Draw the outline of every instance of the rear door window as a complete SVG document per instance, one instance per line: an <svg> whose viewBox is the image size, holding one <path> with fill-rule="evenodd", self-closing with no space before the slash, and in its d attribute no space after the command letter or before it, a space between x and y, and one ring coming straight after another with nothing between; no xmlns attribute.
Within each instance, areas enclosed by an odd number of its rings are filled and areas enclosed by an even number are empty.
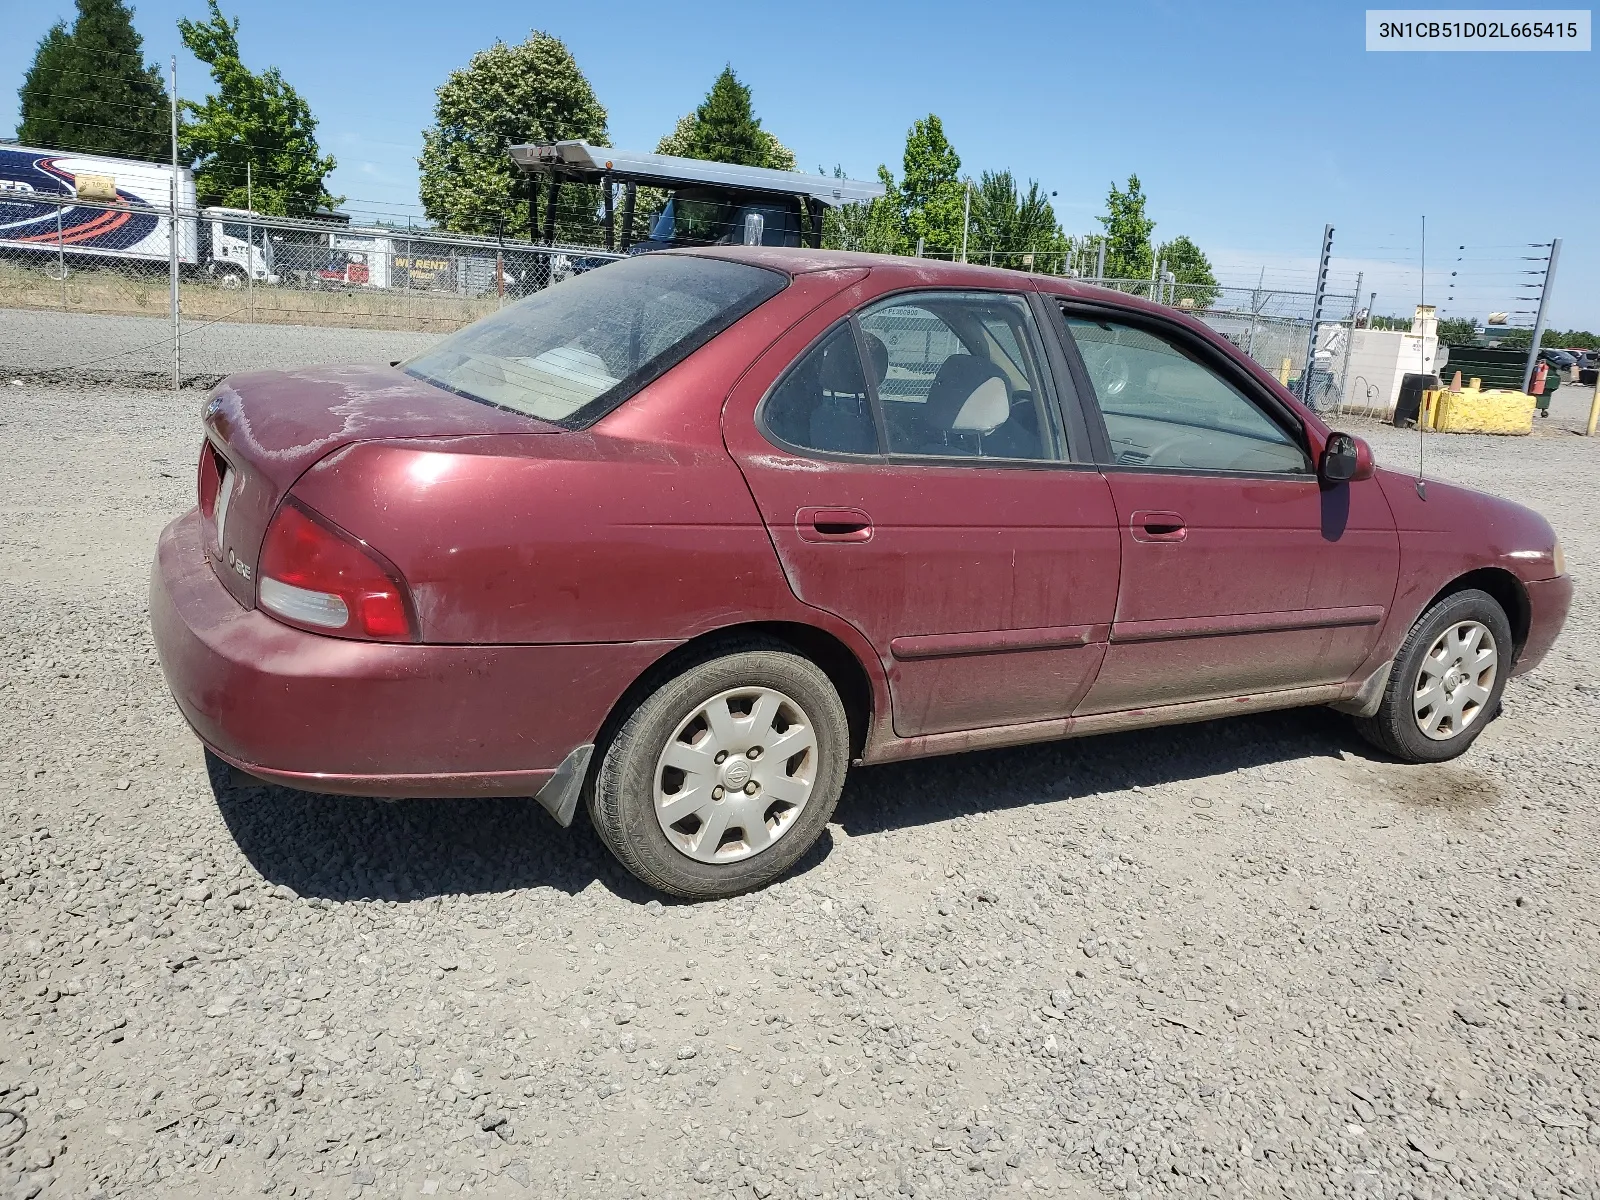
<svg viewBox="0 0 1600 1200"><path fill-rule="evenodd" d="M796 361L765 400L761 418L766 433L777 441L796 448L834 454L876 454L881 449L868 386L851 322L841 322Z"/></svg>
<svg viewBox="0 0 1600 1200"><path fill-rule="evenodd" d="M868 356L882 365L878 382L888 453L916 457L1052 460L1066 456L1056 410L1049 393L1037 329L1025 299L1005 293L924 292L895 297L866 309L859 318Z"/></svg>

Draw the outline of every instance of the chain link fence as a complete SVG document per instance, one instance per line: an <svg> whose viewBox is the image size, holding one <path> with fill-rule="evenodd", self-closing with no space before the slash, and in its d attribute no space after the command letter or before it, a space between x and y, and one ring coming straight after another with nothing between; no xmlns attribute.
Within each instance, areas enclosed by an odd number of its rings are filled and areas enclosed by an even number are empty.
<svg viewBox="0 0 1600 1200"><path fill-rule="evenodd" d="M178 262L177 304L183 325L235 322L445 333L559 280L621 256L590 247L549 246L408 228L362 227L343 222L263 216L237 209L178 209L175 223L169 209L32 194L0 197L0 308L173 318L169 259L175 239Z"/></svg>
<svg viewBox="0 0 1600 1200"><path fill-rule="evenodd" d="M198 327L234 322L443 334L555 282L622 257L620 253L586 246L544 245L410 228L353 225L346 222L275 217L226 208L178 209L175 223L168 208L31 194L0 196L0 308L168 318L175 328L174 377L184 371L183 338ZM1321 410L1335 410L1346 400L1350 342L1357 308L1356 295L1326 295L1314 344L1311 335L1315 297L1311 292L1185 284L1168 281L1087 278L1084 282L1152 300L1202 319ZM172 312L169 266L174 237L178 261L177 315ZM996 255L996 262L1027 270L1036 264L1008 252ZM968 261L985 262L991 253L976 247Z"/></svg>

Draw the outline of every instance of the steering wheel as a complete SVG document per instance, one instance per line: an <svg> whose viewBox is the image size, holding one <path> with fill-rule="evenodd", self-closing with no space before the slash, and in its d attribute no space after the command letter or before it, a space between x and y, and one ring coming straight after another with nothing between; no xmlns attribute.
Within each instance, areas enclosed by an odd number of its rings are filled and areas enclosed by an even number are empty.
<svg viewBox="0 0 1600 1200"><path fill-rule="evenodd" d="M1094 384L1102 399L1119 395L1127 388L1131 380L1130 369L1125 357L1118 353L1114 346L1091 346L1083 348L1082 353Z"/></svg>

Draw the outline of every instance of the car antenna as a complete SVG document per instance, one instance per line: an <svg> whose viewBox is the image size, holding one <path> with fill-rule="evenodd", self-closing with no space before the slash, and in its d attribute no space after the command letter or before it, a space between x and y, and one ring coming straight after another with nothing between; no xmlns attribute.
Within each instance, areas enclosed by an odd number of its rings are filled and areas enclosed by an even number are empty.
<svg viewBox="0 0 1600 1200"><path fill-rule="evenodd" d="M1419 245L1419 258L1421 273L1419 288L1419 317L1421 321L1421 331L1419 335L1419 365L1422 373L1426 374L1426 356L1425 341L1427 324L1425 312L1426 300L1425 255L1426 219L1425 214L1421 218L1421 237ZM1415 487L1419 499L1426 501L1427 496L1424 475L1424 434L1423 406L1419 404L1416 424L1418 431L1418 466Z"/></svg>

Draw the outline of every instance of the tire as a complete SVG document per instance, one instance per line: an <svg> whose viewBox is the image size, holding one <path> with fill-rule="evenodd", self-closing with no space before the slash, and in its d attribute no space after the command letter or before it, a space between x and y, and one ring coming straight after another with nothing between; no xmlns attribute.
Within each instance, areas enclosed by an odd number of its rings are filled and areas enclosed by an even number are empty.
<svg viewBox="0 0 1600 1200"><path fill-rule="evenodd" d="M1460 756L1499 713L1502 693L1512 664L1513 640L1508 617L1497 601L1483 591L1472 589L1448 595L1430 607L1413 627L1397 655L1380 707L1372 718L1356 718L1356 729L1371 743L1395 757L1408 762L1440 762ZM1492 653L1492 661L1484 657L1485 648Z"/></svg>
<svg viewBox="0 0 1600 1200"><path fill-rule="evenodd" d="M668 894L694 900L727 897L762 887L783 875L818 839L835 809L848 767L849 731L843 704L831 681L818 666L778 643L763 641L731 646L660 684L631 713L607 743L586 797L592 822L602 841L628 870L647 885Z"/></svg>

